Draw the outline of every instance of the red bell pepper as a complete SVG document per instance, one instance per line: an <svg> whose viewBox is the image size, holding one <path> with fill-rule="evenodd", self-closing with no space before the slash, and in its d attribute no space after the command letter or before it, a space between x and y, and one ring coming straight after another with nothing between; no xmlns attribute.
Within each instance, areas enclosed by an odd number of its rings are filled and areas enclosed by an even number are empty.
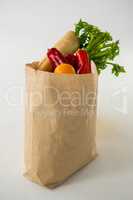
<svg viewBox="0 0 133 200"><path fill-rule="evenodd" d="M66 63L71 64L75 69L77 72L77 67L78 67L77 63L77 59L75 55L73 54L67 54L65 57Z"/></svg>
<svg viewBox="0 0 133 200"><path fill-rule="evenodd" d="M66 63L65 58L61 52L55 48L50 48L52 49L48 49L47 55L54 70L59 64Z"/></svg>
<svg viewBox="0 0 133 200"><path fill-rule="evenodd" d="M91 73L91 62L90 62L88 54L86 50L83 50L81 49L77 51L76 54L77 61L78 67L77 74L80 74Z"/></svg>

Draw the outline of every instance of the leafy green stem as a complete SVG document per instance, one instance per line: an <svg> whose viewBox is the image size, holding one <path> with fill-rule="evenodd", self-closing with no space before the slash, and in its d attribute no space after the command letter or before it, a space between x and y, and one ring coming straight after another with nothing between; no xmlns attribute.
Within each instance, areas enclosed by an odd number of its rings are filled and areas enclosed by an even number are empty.
<svg viewBox="0 0 133 200"><path fill-rule="evenodd" d="M84 48L88 53L90 57L95 63L96 64L98 73L99 73L110 65L112 66L112 73L116 76L117 76L121 73L125 72L125 71L124 67L117 64L110 62L114 60L117 55L119 55L120 48L119 47L119 41L113 41L113 39L110 33L101 31L99 28L84 21L80 20L76 25L75 23L75 32L80 41L80 48Z"/></svg>

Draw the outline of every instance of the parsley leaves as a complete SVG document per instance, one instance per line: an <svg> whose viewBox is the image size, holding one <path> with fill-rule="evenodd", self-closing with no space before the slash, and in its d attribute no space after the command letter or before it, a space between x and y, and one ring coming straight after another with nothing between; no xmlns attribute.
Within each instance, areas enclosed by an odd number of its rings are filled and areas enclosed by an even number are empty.
<svg viewBox="0 0 133 200"><path fill-rule="evenodd" d="M119 48L119 41L113 41L113 39L109 32L102 32L99 28L84 21L80 20L76 25L75 23L75 33L78 38L79 38L80 42L80 48L81 48L85 49L88 53L90 57L90 59L94 61L96 65L98 73L99 73L106 68L107 68L108 65L112 66L112 72L115 76L119 76L119 74L125 72L125 71L124 67L119 65L119 64L112 63L112 62L119 53L120 49Z"/></svg>

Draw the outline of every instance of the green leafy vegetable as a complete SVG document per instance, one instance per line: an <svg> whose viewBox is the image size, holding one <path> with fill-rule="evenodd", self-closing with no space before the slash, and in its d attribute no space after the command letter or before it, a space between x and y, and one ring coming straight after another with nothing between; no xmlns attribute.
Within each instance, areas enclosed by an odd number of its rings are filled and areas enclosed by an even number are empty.
<svg viewBox="0 0 133 200"><path fill-rule="evenodd" d="M125 72L125 71L124 67L119 65L119 64L112 63L112 62L118 54L119 56L119 41L113 41L113 39L109 32L102 32L99 28L84 21L80 20L75 26L75 32L80 41L80 48L81 48L85 49L88 53L90 57L90 59L94 61L97 67L98 74L99 73L103 70L109 65L113 66L112 67L112 73L116 76L118 76L121 72Z"/></svg>

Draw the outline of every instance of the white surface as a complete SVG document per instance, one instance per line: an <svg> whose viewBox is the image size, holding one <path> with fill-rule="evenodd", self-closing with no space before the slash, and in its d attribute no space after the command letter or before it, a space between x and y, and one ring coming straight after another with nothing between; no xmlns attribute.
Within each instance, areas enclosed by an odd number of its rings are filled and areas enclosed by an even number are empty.
<svg viewBox="0 0 133 200"><path fill-rule="evenodd" d="M132 22L133 16L133 0L100 0L96 0L90 1L86 0L78 1L74 0L60 1L62 0L54 1L50 0L40 1L27 0L19 1L0 0L0 97L0 184L0 200L13 200L17 199L21 200L60 200L64 199L77 200L101 200L105 199L112 200L133 200L133 135L133 112L132 99L133 95L132 91L133 79L133 59L132 55L133 49L132 44L133 26ZM128 73L117 78L113 78L108 71L104 72L100 78L99 83L99 94L98 117L97 140L99 155L95 161L68 180L65 184L52 191L27 181L22 175L23 155L23 137L24 133L23 118L24 109L23 102L20 102L20 94L23 99L24 77L24 64L33 60L38 60L46 49L66 31L81 17L85 17L88 22L98 25L111 32L116 39L120 39L121 43L121 53L119 60L122 64L127 66ZM17 104L14 107L11 103Z"/></svg>

